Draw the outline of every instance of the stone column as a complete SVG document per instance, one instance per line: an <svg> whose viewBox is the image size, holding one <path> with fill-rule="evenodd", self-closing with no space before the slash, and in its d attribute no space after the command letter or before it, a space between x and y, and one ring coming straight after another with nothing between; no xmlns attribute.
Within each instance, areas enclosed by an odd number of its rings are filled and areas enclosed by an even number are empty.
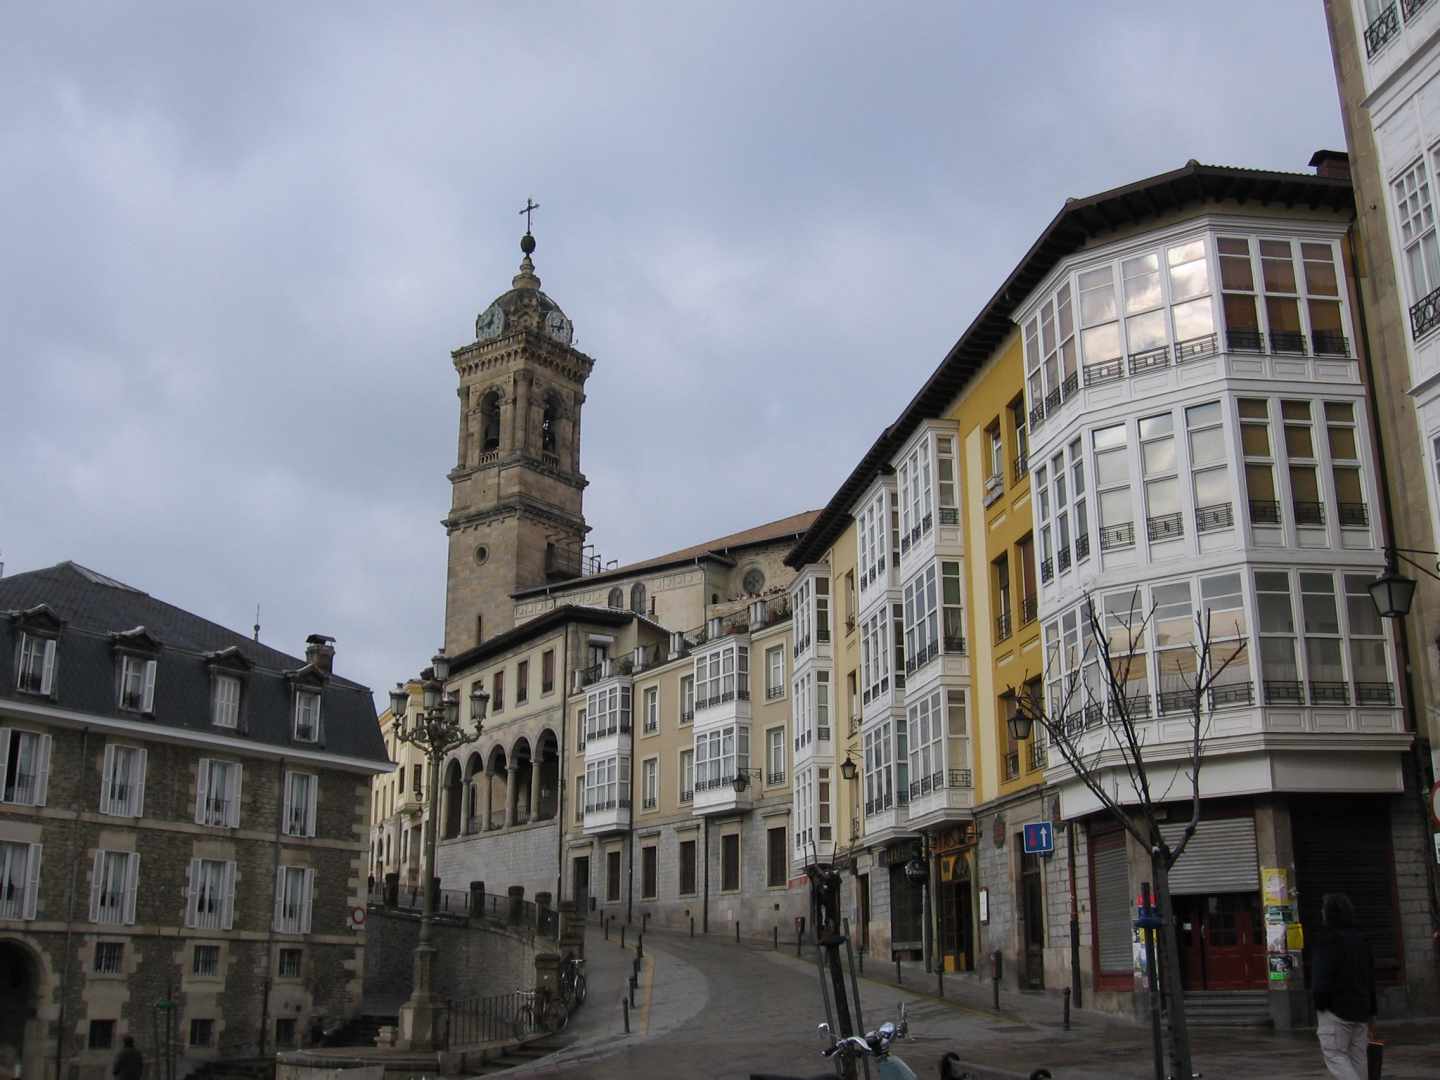
<svg viewBox="0 0 1440 1080"><path fill-rule="evenodd" d="M531 822L538 820L540 815L540 770L539 763L533 760L530 767L529 816Z"/></svg>
<svg viewBox="0 0 1440 1080"><path fill-rule="evenodd" d="M523 452L529 452L532 448L528 438L528 428L530 416L530 394L532 375L527 371L516 372L516 408L513 426L515 434L515 447Z"/></svg>
<svg viewBox="0 0 1440 1080"><path fill-rule="evenodd" d="M507 766L506 807L506 826L513 826L516 822L518 811L518 763L511 762Z"/></svg>
<svg viewBox="0 0 1440 1080"><path fill-rule="evenodd" d="M485 774L485 789L483 811L483 830L488 832L491 827L493 785L494 773L487 770Z"/></svg>
<svg viewBox="0 0 1440 1080"><path fill-rule="evenodd" d="M457 466L463 467L470 463L467 451L467 441L470 434L468 388L462 386L456 389L460 402L460 410L458 430Z"/></svg>
<svg viewBox="0 0 1440 1080"><path fill-rule="evenodd" d="M1281 868L1289 871L1292 889L1296 882L1294 847L1289 800L1283 795L1264 795L1256 798L1254 807L1257 857L1260 868ZM1290 1030L1313 1023L1309 997L1305 990L1303 972L1296 970L1286 984L1268 986L1267 998L1272 1021L1276 1030ZM1265 935L1262 906L1262 924L1251 929L1257 935ZM1320 927L1303 927L1304 932L1314 934Z"/></svg>
<svg viewBox="0 0 1440 1080"><path fill-rule="evenodd" d="M584 393L577 393L571 407L571 423L569 453L571 471L577 475L580 471L581 407L586 399Z"/></svg>
<svg viewBox="0 0 1440 1080"><path fill-rule="evenodd" d="M511 925L519 925L523 920L524 886L510 886L508 890L509 906L509 916L508 920Z"/></svg>

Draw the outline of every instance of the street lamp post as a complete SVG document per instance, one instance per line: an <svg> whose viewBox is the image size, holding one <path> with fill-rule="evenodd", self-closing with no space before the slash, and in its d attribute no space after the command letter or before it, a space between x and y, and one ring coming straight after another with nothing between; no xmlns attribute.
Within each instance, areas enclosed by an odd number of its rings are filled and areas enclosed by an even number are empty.
<svg viewBox="0 0 1440 1080"><path fill-rule="evenodd" d="M427 758L431 804L430 824L423 854L424 899L418 941L414 954L414 977L411 997L400 1009L400 1036L404 1049L423 1051L444 1049L446 1031L442 1020L447 1006L433 989L433 967L436 950L432 942L432 922L437 900L434 873L437 837L440 824L440 768L448 752L476 740L481 733L489 697L477 681L470 694L471 715L475 722L474 733L466 732L460 721L459 695L444 692L445 681L449 675L449 659L441 652L432 658L430 677L421 679L422 701L413 725L409 723L409 694L401 684L389 694L396 721L396 739L417 747Z"/></svg>

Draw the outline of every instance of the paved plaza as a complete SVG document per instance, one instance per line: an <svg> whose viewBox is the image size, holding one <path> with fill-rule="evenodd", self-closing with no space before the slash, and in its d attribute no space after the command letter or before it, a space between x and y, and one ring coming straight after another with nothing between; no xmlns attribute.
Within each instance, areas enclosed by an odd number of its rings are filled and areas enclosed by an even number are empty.
<svg viewBox="0 0 1440 1080"><path fill-rule="evenodd" d="M623 951L614 932L606 942L592 926L588 947L591 990L587 1004L576 1016L563 1051L510 1074L594 1080L672 1077L741 1080L753 1072L780 1072L805 1077L823 1074L827 1065L817 1052L816 1024L823 1018L812 952L797 961L793 947L778 951L716 935L695 937L654 932L646 936L644 968L626 1036L622 1003L634 953L633 931ZM953 1050L982 1077L1025 1077L1032 1068L1047 1067L1058 1080L1153 1077L1148 1028L1079 1009L1065 1031L1055 995L1003 994L1000 1013L992 1010L988 988L953 977L946 980L944 1001L935 996L934 976L907 969L903 988L894 987L894 968L877 973L871 965L860 988L867 1027L894 1016L902 1000L910 1003L911 1039L898 1045L902 1056L921 1078L936 1077L941 1055ZM1247 1077L1324 1078L1313 1031L1280 1034L1266 1030L1205 1029L1196 1034L1196 1067L1207 1080ZM1419 1080L1437 1075L1437 1023L1417 1021L1382 1025L1387 1045L1386 1080Z"/></svg>

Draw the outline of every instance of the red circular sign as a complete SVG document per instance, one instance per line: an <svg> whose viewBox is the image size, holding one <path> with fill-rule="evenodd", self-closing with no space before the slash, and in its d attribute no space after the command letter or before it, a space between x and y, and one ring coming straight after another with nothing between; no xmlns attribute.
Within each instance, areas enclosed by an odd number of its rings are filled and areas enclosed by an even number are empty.
<svg viewBox="0 0 1440 1080"><path fill-rule="evenodd" d="M367 918L367 911L365 907L358 905L352 908L351 917L352 926L356 928L360 928L364 926Z"/></svg>

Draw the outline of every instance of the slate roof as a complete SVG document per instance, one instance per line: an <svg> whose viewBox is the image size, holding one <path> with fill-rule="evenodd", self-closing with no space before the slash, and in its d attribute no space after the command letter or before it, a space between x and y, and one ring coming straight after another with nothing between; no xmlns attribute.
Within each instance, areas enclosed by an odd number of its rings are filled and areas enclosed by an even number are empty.
<svg viewBox="0 0 1440 1080"><path fill-rule="evenodd" d="M596 574L527 589L512 594L516 599L570 588L579 583L596 584L672 565L694 562L697 558L709 558L733 566L735 561L727 557L728 552L760 544L801 536L810 528L822 511L812 509L648 559L624 565Z"/></svg>
<svg viewBox="0 0 1440 1080"><path fill-rule="evenodd" d="M389 760L378 726L370 689L334 675L324 678L321 712L322 741L318 744L296 742L291 739L292 704L290 674L306 667L306 662L68 560L47 568L0 578L0 710L9 701L48 705L59 709L213 735L237 736L252 742L371 761L383 767ZM58 642L55 695L49 700L17 690L18 614L43 604L65 623ZM142 627L159 645L153 716L141 716L119 709L113 635ZM207 655L232 648L251 666L242 691L241 731L216 728L210 722L211 669Z"/></svg>
<svg viewBox="0 0 1440 1080"><path fill-rule="evenodd" d="M898 417L884 429L787 556L785 562L796 570L821 557L848 526L851 506L923 420L941 415L1014 328L1010 313L1062 259L1080 249L1090 238L1207 200L1343 211L1354 207L1351 180L1337 177L1204 164L1192 159L1182 167L1089 196L1068 199Z"/></svg>

